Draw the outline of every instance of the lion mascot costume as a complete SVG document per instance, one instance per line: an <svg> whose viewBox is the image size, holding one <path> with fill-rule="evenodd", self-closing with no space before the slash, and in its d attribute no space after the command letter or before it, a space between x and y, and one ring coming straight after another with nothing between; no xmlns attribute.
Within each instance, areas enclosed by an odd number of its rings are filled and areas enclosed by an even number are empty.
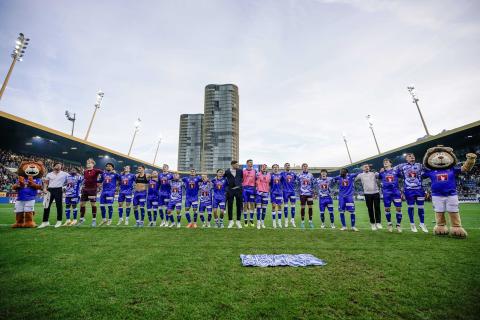
<svg viewBox="0 0 480 320"><path fill-rule="evenodd" d="M13 190L16 190L18 195L15 205L16 223L11 226L14 228L32 228L37 227L33 219L34 211L35 199L37 195L37 191L42 188L42 178L45 172L45 169L42 162L30 161L23 161L20 165L17 172L18 176L17 183L13 186Z"/></svg>
<svg viewBox="0 0 480 320"><path fill-rule="evenodd" d="M475 164L477 155L473 153L467 153L465 162L460 166L452 148L439 145L428 149L423 159L423 163L425 170L422 177L431 179L432 202L436 216L436 225L434 229L434 234L439 235L446 235L450 234L455 237L464 238L468 235L462 227L459 211L459 203L456 188L456 176L461 173L470 171ZM451 226L448 231L445 215L445 211L449 214Z"/></svg>

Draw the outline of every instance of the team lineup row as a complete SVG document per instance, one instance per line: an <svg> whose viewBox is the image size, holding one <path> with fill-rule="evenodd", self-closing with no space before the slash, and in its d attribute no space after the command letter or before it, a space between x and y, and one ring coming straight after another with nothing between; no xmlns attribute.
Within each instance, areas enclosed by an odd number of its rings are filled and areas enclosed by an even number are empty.
<svg viewBox="0 0 480 320"><path fill-rule="evenodd" d="M291 171L288 162L281 173L276 163L268 173L266 165L262 165L259 171L253 170L253 161L248 160L246 168L241 171L241 188L243 204L243 225L255 227L254 216L256 211L256 225L258 229L265 228L265 219L268 203L272 206L272 222L274 228L291 225L295 227L295 205L298 192L301 208L301 227L305 228L305 209L308 208L308 224L312 229L313 199L318 197L322 224L322 228L326 227L324 214L327 209L330 216L330 226L335 229L333 201L331 194L333 184L338 184L338 209L342 226L340 230L346 230L345 210L350 213L351 230L358 231L355 225L354 184L358 180L362 182L366 197L369 186L364 183L371 174L380 182L388 231L394 231L390 209L393 202L396 209L396 231L401 232L402 208L402 197L399 185L399 178L403 180L403 193L408 206L408 214L412 231L417 232L414 220L414 208L416 204L422 232L428 232L424 222L424 208L425 192L422 186L422 179L431 178L433 197L442 197L441 201L434 202L435 212L458 212L458 196L455 202L456 191L455 176L449 178L448 174L442 179L433 178L432 171L415 162L414 154L408 154L405 163L393 167L390 160L385 159L384 166L379 173L370 172L369 166L364 164L362 173L349 173L347 169L341 169L340 175L329 178L327 170L322 170L320 178L315 178L309 173L307 164L302 164L302 172L298 174ZM198 176L193 168L190 175L182 178L178 173L169 171L168 165L164 165L161 173L154 171L147 175L143 166L138 167L136 174L131 173L129 166L124 167L122 174L115 173L113 163L107 163L104 170L96 169L94 160L89 159L82 176L74 169L66 175L64 186L67 219L63 226L84 225L87 200L91 203L93 220L92 226L96 226L96 195L100 191L100 206L102 218L100 225L112 223L114 198L118 187L118 224L128 225L132 204L137 227L144 226L145 208L148 215L149 226L155 226L159 216L160 226L173 227L181 227L183 193L185 193L185 215L189 228L196 228L199 215L204 227L209 227L213 216L216 227L222 228L228 193L236 187L229 186L225 173L222 169L218 170L215 178L210 180L206 175ZM229 211L229 229L235 225L240 229L242 225L237 212L237 221L233 220ZM381 228L380 218L371 218L372 230ZM48 174L44 184L44 192L48 195ZM44 221L38 228L43 228L49 225L44 213ZM77 206L80 202L80 219L77 221ZM238 170L238 164L233 160L232 168ZM462 170L459 166L453 172L453 176ZM62 226L61 219L57 219L56 227ZM22 200L21 189L18 200ZM26 208L15 208L17 212ZM190 214L190 208L193 212L193 220ZM61 167L54 170L59 171Z"/></svg>

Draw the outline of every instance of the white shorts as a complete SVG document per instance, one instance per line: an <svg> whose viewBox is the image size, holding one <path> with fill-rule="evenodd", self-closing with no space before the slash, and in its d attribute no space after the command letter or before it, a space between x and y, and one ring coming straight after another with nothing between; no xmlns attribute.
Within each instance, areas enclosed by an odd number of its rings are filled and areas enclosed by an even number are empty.
<svg viewBox="0 0 480 320"><path fill-rule="evenodd" d="M435 213L436 212L459 212L459 204L458 195L454 195L450 196L432 196L432 201Z"/></svg>
<svg viewBox="0 0 480 320"><path fill-rule="evenodd" d="M25 212L33 212L34 210L35 200L22 201L18 200L17 200L15 204L14 212L16 213Z"/></svg>

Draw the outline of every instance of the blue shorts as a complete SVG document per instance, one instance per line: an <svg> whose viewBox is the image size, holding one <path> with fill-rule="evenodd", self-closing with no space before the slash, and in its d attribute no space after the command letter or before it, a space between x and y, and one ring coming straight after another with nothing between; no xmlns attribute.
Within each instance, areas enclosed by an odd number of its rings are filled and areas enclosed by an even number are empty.
<svg viewBox="0 0 480 320"><path fill-rule="evenodd" d="M210 201L206 202L200 202L199 208L199 212L205 212L206 209L208 212L212 212L212 202Z"/></svg>
<svg viewBox="0 0 480 320"><path fill-rule="evenodd" d="M400 191L396 190L394 191L384 191L383 194L383 199L384 207L386 208L390 208L391 206L392 200L395 207L400 208L402 207L402 203Z"/></svg>
<svg viewBox="0 0 480 320"><path fill-rule="evenodd" d="M220 207L221 210L225 210L225 198L215 198L214 196L213 201L213 209Z"/></svg>
<svg viewBox="0 0 480 320"><path fill-rule="evenodd" d="M415 205L415 202L418 206L422 206L424 205L425 197L425 193L423 189L404 189L405 198L408 206L410 206L410 207Z"/></svg>
<svg viewBox="0 0 480 320"><path fill-rule="evenodd" d="M125 200L127 203L131 203L133 198L132 193L124 193L120 192L118 198L117 202L120 203L124 202Z"/></svg>
<svg viewBox="0 0 480 320"><path fill-rule="evenodd" d="M243 202L246 203L254 203L255 201L255 188L250 186L244 186L243 189L242 194L243 192Z"/></svg>
<svg viewBox="0 0 480 320"><path fill-rule="evenodd" d="M319 200L319 206L320 212L322 212L323 213L328 206L328 210L331 211L333 210L333 201L331 197L329 196L325 196L327 197L320 197Z"/></svg>
<svg viewBox="0 0 480 320"><path fill-rule="evenodd" d="M76 206L77 205L79 201L79 197L78 196L74 197L69 197L68 195L65 199L65 203L67 206L70 205Z"/></svg>
<svg viewBox="0 0 480 320"><path fill-rule="evenodd" d="M158 197L156 196L148 196L147 199L147 209L152 209L152 208L156 209L158 206Z"/></svg>
<svg viewBox="0 0 480 320"><path fill-rule="evenodd" d="M269 194L266 192L257 192L256 197L256 203L259 204L267 205L268 203L269 198Z"/></svg>
<svg viewBox="0 0 480 320"><path fill-rule="evenodd" d="M107 205L113 204L114 200L115 191L105 191L101 193L100 198L100 204L109 204Z"/></svg>
<svg viewBox="0 0 480 320"><path fill-rule="evenodd" d="M271 194L271 202L272 204L281 205L283 204L283 195L281 194Z"/></svg>
<svg viewBox="0 0 480 320"><path fill-rule="evenodd" d="M134 192L133 201L133 205L135 206L139 206L144 207L146 200L146 195L147 197L146 191L144 191L136 192L138 191Z"/></svg>
<svg viewBox="0 0 480 320"><path fill-rule="evenodd" d="M169 199L168 206L167 205L167 210L171 211L175 209L179 211L182 209L182 203L181 199L179 200L175 200Z"/></svg>
<svg viewBox="0 0 480 320"><path fill-rule="evenodd" d="M158 200L158 205L161 206L167 206L169 202L170 198L170 194L168 193L160 193Z"/></svg>
<svg viewBox="0 0 480 320"><path fill-rule="evenodd" d="M296 202L296 196L294 191L288 192L290 191L284 191L283 194L283 199L286 205L287 204L289 200L291 204Z"/></svg>
<svg viewBox="0 0 480 320"><path fill-rule="evenodd" d="M340 196L340 194L338 198L339 200L339 211L343 212L345 211L354 212L355 210L355 205L354 200L352 195L348 196Z"/></svg>
<svg viewBox="0 0 480 320"><path fill-rule="evenodd" d="M186 197L185 202L185 208L189 208L192 207L193 209L197 209L198 207L198 197L196 198L191 197L193 198Z"/></svg>

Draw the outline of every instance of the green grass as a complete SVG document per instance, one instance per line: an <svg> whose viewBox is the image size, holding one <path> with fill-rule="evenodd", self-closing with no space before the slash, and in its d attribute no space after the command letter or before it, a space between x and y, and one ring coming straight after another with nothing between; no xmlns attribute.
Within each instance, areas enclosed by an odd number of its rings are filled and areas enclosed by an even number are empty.
<svg viewBox="0 0 480 320"><path fill-rule="evenodd" d="M480 268L480 205L466 204L461 206L463 223L470 235L466 240L436 237L431 234L410 233L405 212L402 234L370 231L364 203L357 203L357 221L361 231L357 233L326 229L304 230L258 230L250 228L241 230L133 228L126 227L21 229L0 228L0 319L171 319L175 318L236 319L338 319L349 318L372 319L479 319L480 281L477 273ZM239 256L243 253L310 253L327 261L327 266L302 268L246 268L241 266ZM0 210L0 224L13 223L12 205L1 205ZM426 221L430 230L433 226L431 205L427 204ZM315 209L315 224L319 226L318 209ZM51 223L56 219L53 209ZM39 223L41 213L35 216Z"/></svg>

